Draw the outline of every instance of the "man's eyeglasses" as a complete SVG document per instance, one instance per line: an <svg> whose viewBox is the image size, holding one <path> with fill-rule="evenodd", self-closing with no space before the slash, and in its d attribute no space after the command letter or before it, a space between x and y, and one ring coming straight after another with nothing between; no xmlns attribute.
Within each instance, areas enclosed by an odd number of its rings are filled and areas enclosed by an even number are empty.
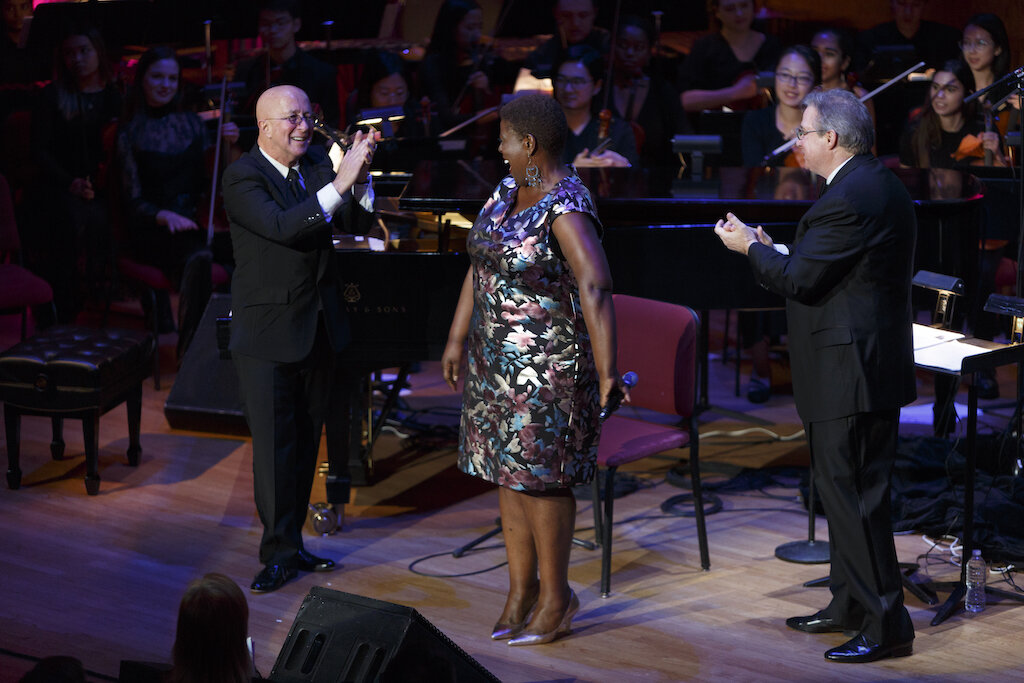
<svg viewBox="0 0 1024 683"><path fill-rule="evenodd" d="M989 41L984 39L979 39L976 41L971 42L967 41L960 41L958 44L960 48L963 52L972 52L985 49L993 44Z"/></svg>
<svg viewBox="0 0 1024 683"><path fill-rule="evenodd" d="M317 119L315 115L311 114L292 114L286 117L268 117L264 120L277 120L286 121L293 126L297 126L303 120L307 122L308 124L313 125Z"/></svg>
<svg viewBox="0 0 1024 683"><path fill-rule="evenodd" d="M798 140L803 140L806 135L813 133L823 133L828 132L829 129L809 130L805 130L801 127L797 127L795 131L795 135Z"/></svg>
<svg viewBox="0 0 1024 683"><path fill-rule="evenodd" d="M592 82L591 80L578 77L571 78L562 76L559 76L554 79L554 85L557 87L564 88L571 86L574 88L580 88Z"/></svg>
<svg viewBox="0 0 1024 683"><path fill-rule="evenodd" d="M811 86L814 82L813 76L805 73L795 74L783 71L779 71L775 73L776 80L787 83L798 85L805 87Z"/></svg>

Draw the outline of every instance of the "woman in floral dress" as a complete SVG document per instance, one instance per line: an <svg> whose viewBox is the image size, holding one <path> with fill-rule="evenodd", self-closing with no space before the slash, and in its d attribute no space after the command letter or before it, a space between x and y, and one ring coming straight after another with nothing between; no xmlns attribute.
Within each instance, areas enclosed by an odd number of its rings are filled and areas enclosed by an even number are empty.
<svg viewBox="0 0 1024 683"><path fill-rule="evenodd" d="M442 361L445 380L455 390L465 344L468 349L468 369L463 396L459 467L465 472L499 484L499 502L511 583L504 609L492 633L492 639L509 639L510 646L546 643L568 632L580 602L568 584L568 564L575 518L575 501L570 487L593 478L599 433L599 410L613 393L622 392L617 372L612 285L593 200L572 167L560 162L568 125L559 105L547 95L526 95L502 106L499 150L510 169L483 208L467 240L471 260Z"/></svg>

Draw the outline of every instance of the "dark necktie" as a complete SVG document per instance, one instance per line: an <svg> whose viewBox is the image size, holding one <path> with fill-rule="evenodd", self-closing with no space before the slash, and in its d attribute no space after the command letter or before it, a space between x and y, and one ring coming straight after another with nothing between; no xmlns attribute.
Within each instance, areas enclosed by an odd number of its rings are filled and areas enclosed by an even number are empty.
<svg viewBox="0 0 1024 683"><path fill-rule="evenodd" d="M302 185L302 182L296 169L292 168L288 172L287 180L289 192L294 205L302 202L309 197Z"/></svg>

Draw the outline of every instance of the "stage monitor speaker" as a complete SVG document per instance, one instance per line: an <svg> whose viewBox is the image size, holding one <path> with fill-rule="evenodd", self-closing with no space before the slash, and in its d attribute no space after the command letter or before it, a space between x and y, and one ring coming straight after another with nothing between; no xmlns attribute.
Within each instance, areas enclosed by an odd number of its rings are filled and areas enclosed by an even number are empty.
<svg viewBox="0 0 1024 683"><path fill-rule="evenodd" d="M412 608L356 595L314 586L301 605L270 676L270 680L280 683L391 682L426 681L442 683L498 682L497 678Z"/></svg>
<svg viewBox="0 0 1024 683"><path fill-rule="evenodd" d="M249 435L243 412L237 375L233 362L222 358L217 343L217 318L227 316L231 309L231 296L227 294L212 294L192 341L186 352L164 407L165 416L171 428L234 435Z"/></svg>

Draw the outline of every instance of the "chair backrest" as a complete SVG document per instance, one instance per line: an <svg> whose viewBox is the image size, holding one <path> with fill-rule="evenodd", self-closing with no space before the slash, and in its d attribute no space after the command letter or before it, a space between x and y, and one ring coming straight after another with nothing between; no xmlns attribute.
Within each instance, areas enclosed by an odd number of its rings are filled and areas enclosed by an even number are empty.
<svg viewBox="0 0 1024 683"><path fill-rule="evenodd" d="M4 176L0 174L0 261L4 260L4 256L11 252L16 252L20 250L20 241L16 223L13 202L9 184Z"/></svg>
<svg viewBox="0 0 1024 683"><path fill-rule="evenodd" d="M630 391L632 405L664 413L690 417L693 413L696 399L697 373L696 355L699 332L699 317L690 307L648 299L616 294L613 298L615 307L617 338L617 364L620 372L636 371L639 382Z"/></svg>

